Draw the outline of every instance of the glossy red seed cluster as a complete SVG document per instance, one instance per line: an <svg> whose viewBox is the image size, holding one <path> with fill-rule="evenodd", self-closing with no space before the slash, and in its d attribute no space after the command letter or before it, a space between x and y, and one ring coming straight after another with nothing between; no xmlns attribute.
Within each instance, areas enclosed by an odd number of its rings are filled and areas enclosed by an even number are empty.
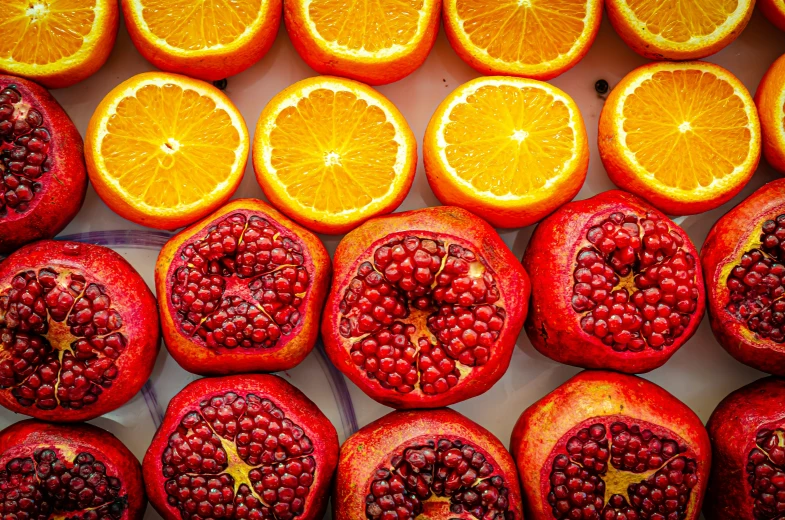
<svg viewBox="0 0 785 520"><path fill-rule="evenodd" d="M755 501L753 509L754 518L762 520L781 518L785 509L785 431L763 429L756 434L756 445L749 454L746 470Z"/></svg>
<svg viewBox="0 0 785 520"><path fill-rule="evenodd" d="M307 496L314 479L315 463L312 443L300 427L292 422L272 401L250 394L243 396L230 392L202 402L198 412L190 412L183 417L177 430L169 436L168 446L162 455L163 473L169 505L178 509L184 519L264 519L290 520L303 512Z"/></svg>
<svg viewBox="0 0 785 520"><path fill-rule="evenodd" d="M11 84L0 90L0 176L0 217L7 215L10 210L19 213L25 212L41 187L38 180L49 168L47 161L50 143L50 134L44 123L42 114L27 104L17 89Z"/></svg>
<svg viewBox="0 0 785 520"><path fill-rule="evenodd" d="M363 337L351 346L351 358L355 364L363 369L369 378L378 380L383 387L406 393L418 390L430 395L444 393L457 384L460 378L459 366L472 367L486 364L505 322L506 310L495 304L501 299L493 274L483 259L468 249L456 244L447 245L440 240L409 236L381 245L373 252L373 262L363 262L346 290L340 307L341 313L340 334L346 338ZM418 330L412 324L421 313L426 313L426 330Z"/></svg>
<svg viewBox="0 0 785 520"><path fill-rule="evenodd" d="M607 345L618 351L641 351L648 347L658 350L670 345L683 333L697 307L700 280L696 279L696 259L683 249L684 241L681 235L671 228L667 221L651 214L643 218L618 212L589 230L586 237L590 245L579 250L575 272L572 302L573 309L583 315L580 322L583 330L599 338Z"/></svg>
<svg viewBox="0 0 785 520"><path fill-rule="evenodd" d="M680 446L673 440L660 437L638 426L615 422L608 428L600 422L582 429L567 441L565 452L559 454L553 459L548 499L556 519L612 520L683 520L686 516L686 510L692 488L697 484L696 461L679 455L686 451L686 447ZM640 475L640 481L630 485L626 491L626 496L616 493L606 498L606 482L613 472L629 472Z"/></svg>
<svg viewBox="0 0 785 520"><path fill-rule="evenodd" d="M49 448L38 448L32 458L15 458L8 462L4 470L0 472L0 513L5 519L32 520L59 516L84 520L119 520L127 507L127 499L122 493L122 481L108 473L105 465L88 452L80 453L68 464L58 458L56 452Z"/></svg>
<svg viewBox="0 0 785 520"><path fill-rule="evenodd" d="M477 449L458 440L440 439L405 448L402 454L394 457L390 467L378 468L375 472L366 497L366 517L370 520L409 520L418 517L423 511L423 503L433 497L444 497L449 499L451 513L458 515L468 514L475 518L485 520L512 520L516 517L508 508L508 491L504 479L495 473L495 469Z"/></svg>
<svg viewBox="0 0 785 520"><path fill-rule="evenodd" d="M785 215L780 215L776 219L765 221L762 226L759 249L753 249L744 253L739 262L731 271L726 283L731 294L726 308L729 312L746 323L750 331L755 332L758 337L781 343L785 343L785 302L782 298L785 294Z"/></svg>
<svg viewBox="0 0 785 520"><path fill-rule="evenodd" d="M89 281L81 273L45 267L36 272L31 270L19 273L12 279L11 284L0 293L0 348L4 353L0 366L0 388L12 389L12 394L20 404L49 410L58 407L77 409L96 402L103 390L110 387L118 374L116 361L126 348L127 342L122 330L123 320L102 287Z"/></svg>
<svg viewBox="0 0 785 520"><path fill-rule="evenodd" d="M310 277L306 268L302 245L289 237L269 221L255 215L250 217L238 213L228 216L209 228L205 237L185 245L181 253L182 264L173 274L171 301L180 319L180 326L187 335L200 337L209 348L271 348L279 344L282 337L292 333L301 321L301 310L304 296L310 284Z"/></svg>

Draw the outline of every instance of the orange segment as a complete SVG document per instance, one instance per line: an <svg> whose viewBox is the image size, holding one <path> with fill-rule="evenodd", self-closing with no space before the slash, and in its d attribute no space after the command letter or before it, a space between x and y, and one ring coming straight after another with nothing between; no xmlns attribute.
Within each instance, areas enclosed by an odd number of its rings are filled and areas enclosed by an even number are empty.
<svg viewBox="0 0 785 520"><path fill-rule="evenodd" d="M588 50L599 28L603 3L596 0L502 0L498 2L489 2L482 0L445 0L445 27L451 43L462 58L479 70L488 74L499 73L547 79L562 73L577 63Z"/></svg>
<svg viewBox="0 0 785 520"><path fill-rule="evenodd" d="M617 185L643 196L668 213L681 214L693 213L715 207L728 200L744 186L754 171L760 155L760 126L753 101L741 82L725 69L715 65L699 62L677 64L659 63L638 68L624 78L609 97L601 114L599 142L601 156L611 178Z"/></svg>
<svg viewBox="0 0 785 520"><path fill-rule="evenodd" d="M298 82L273 98L262 113L257 128L254 146L254 164L258 179L269 200L294 219L319 231L329 233L344 232L372 216L390 211L399 205L411 186L416 160L416 145L411 131L400 113L388 100L372 89L354 81L328 77L318 77Z"/></svg>
<svg viewBox="0 0 785 520"><path fill-rule="evenodd" d="M573 100L558 88L539 81L515 78L490 77L476 79L456 89L440 106L432 118L426 133L424 148L426 171L433 190L443 203L464 207L482 216L498 227L520 227L535 222L575 196L582 185L587 171L589 154L585 129L581 115Z"/></svg>
<svg viewBox="0 0 785 520"><path fill-rule="evenodd" d="M763 152L766 159L771 166L781 172L785 173L785 54L776 60L769 68L759 84L755 97L761 124L763 148Z"/></svg>
<svg viewBox="0 0 785 520"><path fill-rule="evenodd" d="M115 88L100 104L91 120L87 136L87 159L90 178L98 193L111 208L130 220L153 227L171 229L190 223L212 211L232 194L240 182L248 154L248 135L242 118L229 99L211 85L187 78L166 73L147 73L133 77Z"/></svg>

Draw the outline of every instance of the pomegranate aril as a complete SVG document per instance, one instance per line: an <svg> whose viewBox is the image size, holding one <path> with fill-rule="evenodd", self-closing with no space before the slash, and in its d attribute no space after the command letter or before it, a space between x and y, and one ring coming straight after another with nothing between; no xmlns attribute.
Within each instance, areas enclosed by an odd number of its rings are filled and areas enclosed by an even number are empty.
<svg viewBox="0 0 785 520"><path fill-rule="evenodd" d="M754 500L753 512L755 519L766 520L779 518L785 508L785 447L781 444L785 434L782 430L772 430L762 429L757 434L756 442L757 446L751 450L748 456L746 471Z"/></svg>
<svg viewBox="0 0 785 520"><path fill-rule="evenodd" d="M471 308L465 308L458 306L444 306L439 308L438 312L430 316L427 321L429 329L439 341L450 356L468 366L480 366L486 364L490 356L490 349L497 339L504 323L506 313L502 308L488 305L482 305Z"/></svg>
<svg viewBox="0 0 785 520"><path fill-rule="evenodd" d="M411 392L418 380L418 375L415 363L417 351L410 339L415 330L413 326L395 322L391 327L383 329L355 343L351 349L351 357L354 363L365 371L368 377L379 381L382 386L393 388L402 393Z"/></svg>

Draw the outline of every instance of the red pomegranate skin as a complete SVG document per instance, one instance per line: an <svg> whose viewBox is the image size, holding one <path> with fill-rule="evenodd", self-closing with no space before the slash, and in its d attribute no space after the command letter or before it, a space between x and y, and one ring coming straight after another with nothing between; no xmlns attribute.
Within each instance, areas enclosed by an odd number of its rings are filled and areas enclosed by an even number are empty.
<svg viewBox="0 0 785 520"><path fill-rule="evenodd" d="M698 255L687 234L663 214L638 197L619 190L611 190L587 199L566 204L547 218L536 228L523 257L523 265L533 280L532 305L526 324L528 337L539 352L559 362L584 368L610 369L628 373L644 373L662 366L695 332L704 314L705 297ZM649 234L657 237L656 246L664 236L670 245L666 255L664 246L649 252L647 239ZM610 237L601 236L596 245L588 237L610 222L614 227ZM637 224L617 247L614 233L623 233L627 224ZM635 222L618 224L612 221L620 215L630 216ZM641 278L641 266L650 274L653 266L659 266L655 276ZM575 307L576 297L591 306ZM639 246L635 248L629 237L637 237ZM672 273L666 277L661 266L667 266ZM612 238L606 250L602 240ZM581 296L582 287L589 296ZM618 269L612 264L618 260Z"/></svg>
<svg viewBox="0 0 785 520"><path fill-rule="evenodd" d="M112 434L100 428L87 424L51 424L34 420L27 420L10 425L0 433L0 510L4 518L25 518L25 510L34 518L77 518L101 520L142 520L148 501L144 491L141 467L135 456ZM14 472L14 459L23 459L33 471ZM29 493L18 482L27 474L23 483L32 486ZM64 492L65 496L58 498L58 492ZM50 460L54 454L56 461Z"/></svg>
<svg viewBox="0 0 785 520"><path fill-rule="evenodd" d="M154 508L167 520L189 520L220 518L235 520L241 519L312 520L321 519L326 509L330 486L337 463L339 446L336 429L318 407L299 390L277 375L238 375L200 379L189 384L170 401L162 423L144 457L143 470L147 493ZM176 470L172 480L183 478L190 479L186 494L178 485L179 499L169 495L165 476L167 456L171 467L178 462L187 466L187 472ZM293 445L303 446L303 441L310 447L295 455L284 439L292 439L294 429L302 435ZM227 455L228 465L205 468L209 458L216 463L220 453ZM254 491L250 491L251 476L255 470L262 472L264 480L254 482ZM201 419L195 428L186 429L182 421L189 421L189 415ZM299 461L299 479L291 474L291 463ZM195 501L195 512L181 512L180 507L188 508L188 500ZM182 453L184 434L194 448ZM201 431L205 431L204 442L192 441ZM260 401L270 403L262 406L263 413L251 408L259 405ZM228 475L237 475L238 479L221 482ZM283 493L291 493L292 486L297 489L285 501ZM177 458L181 456L200 457L195 461L183 458ZM280 510L275 508L288 503L291 507ZM230 404L227 394L235 395L235 399ZM269 456L284 453L270 462ZM300 500L299 511L294 504L294 500ZM270 483L271 474L279 476ZM241 448L247 450L245 457L240 452ZM216 398L224 401L217 407ZM201 464L199 470L192 463Z"/></svg>
<svg viewBox="0 0 785 520"><path fill-rule="evenodd" d="M492 433L459 413L447 408L440 409L395 411L362 428L342 444L332 503L334 520L377 519L381 518L445 520L458 519L523 520L522 502L515 463L507 450ZM419 465L415 457L425 455L421 448L429 448L431 441L438 458L416 471L410 460ZM395 516L397 509L373 508L391 498L397 506L403 497L410 509ZM462 504L470 491L476 494L478 500L471 502L483 510L473 513ZM457 442L472 449L467 455L454 453L456 446L447 445ZM413 486L408 483L409 478L425 474L432 484L420 477ZM451 511L451 507L461 504L461 511ZM402 480L405 490L395 493ZM379 480L391 483L380 489ZM472 479L469 470L482 477ZM417 484L422 486L422 494L418 495ZM397 467L394 463L396 458L401 458ZM439 447L446 440L445 449ZM456 481L465 476L467 480Z"/></svg>
<svg viewBox="0 0 785 520"><path fill-rule="evenodd" d="M707 520L759 520L780 518L785 502L782 492L785 468L782 457L785 453L781 434L785 425L785 381L771 376L754 382L735 391L726 397L713 412L707 424L713 452L713 464L703 512Z"/></svg>
<svg viewBox="0 0 785 520"><path fill-rule="evenodd" d="M456 207L440 206L395 214L370 220L346 235L336 248L334 258L335 274L322 321L322 336L328 356L343 373L373 399L393 408L434 408L456 403L483 393L499 380L507 369L528 308L530 285L527 273L491 226L468 211ZM369 338L379 347L371 352L365 350ZM391 266L403 275L396 279L389 276ZM406 243L418 244L419 250L410 252ZM424 309L416 307L415 301L425 301ZM396 251L404 251L406 258L396 257ZM422 258L427 267L419 266L417 258ZM396 376L384 375L393 367Z"/></svg>
<svg viewBox="0 0 785 520"><path fill-rule="evenodd" d="M160 338L155 299L142 278L122 256L106 247L74 242L43 240L22 247L0 263L0 404L12 411L48 421L65 422L89 420L114 410L128 401L140 390L151 374L160 345Z"/></svg>
<svg viewBox="0 0 785 520"><path fill-rule="evenodd" d="M590 371L579 373L523 412L514 428L511 439L511 450L521 476L527 520L550 520L569 517L567 512L557 516L549 501L549 493L559 491L552 487L552 473L556 474L559 457L583 469L592 467L588 459L604 464L606 472L591 471L592 476L599 476L606 485L605 493L607 508L595 507L594 512L600 511L607 515L615 495L621 496L627 505L632 501L630 487L635 486L635 492L651 501L643 507L634 507L635 517L627 513L626 517L644 520L698 520L711 466L711 450L707 433L700 419L684 404L659 386L636 376L607 371ZM590 450L588 441L574 454L567 449L572 443L580 442L580 436L592 431L598 424L604 427L603 434L597 437L608 442L604 447L598 440ZM683 498L676 509L663 512L660 507L667 504L675 491ZM650 493L657 489L663 490L655 502L653 495L644 496L639 484L647 485ZM585 520L610 518L622 520L626 516L595 516L585 513ZM617 422L624 426L617 438L612 429ZM641 473L629 463L636 465L649 463ZM688 492L679 486L693 484ZM616 515L626 512L620 508L615 511ZM660 484L663 473L668 478Z"/></svg>
<svg viewBox="0 0 785 520"><path fill-rule="evenodd" d="M155 270L156 287L164 339L169 352L184 369L202 375L220 375L249 372L270 372L290 369L300 363L313 348L318 334L318 325L331 274L330 258L324 246L317 236L298 225L262 201L255 199L239 199L229 203L211 215L174 236L165 245L159 255ZM229 219L238 219L233 228L239 237L229 237L226 246L210 250L212 265L192 267L189 272L196 275L197 281L189 288L177 282L179 271L194 263L194 259L186 255L195 244L213 244L221 241L210 237L210 229L225 223ZM183 288L196 304L205 303L200 311L191 316L175 303L174 293ZM280 290L275 277L291 272L304 287L287 292L293 285ZM265 229L279 238L261 243L265 236L251 241L251 234L256 232L253 226L267 221ZM189 317L198 325L189 331L183 325L190 325ZM282 261L276 261L276 254L288 254ZM240 305L229 304L231 298L239 298ZM218 281L207 280L216 270ZM189 296L182 292L177 297L184 301ZM249 274L238 275L241 269L250 270ZM233 345L227 344L228 338L236 338ZM243 305L247 312L234 312ZM284 302L283 297L293 293L293 297ZM272 287L265 285L271 279Z"/></svg>
<svg viewBox="0 0 785 520"><path fill-rule="evenodd" d="M763 186L718 220L709 232L701 251L701 260L704 272L711 328L719 343L737 360L762 371L781 376L785 375L785 305L781 298L785 291L785 218L779 223L776 218L785 214L785 179L778 179ZM752 318L745 320L741 313L744 304L753 314L762 318L759 322L769 323L767 335L751 329ZM742 267L742 256L758 251L759 261L749 260L752 265L747 267L743 277L734 282L734 269ZM750 281L745 273L756 270L758 264L768 264L757 279ZM765 233L762 228L768 220L775 229L773 233ZM765 247L764 237L774 237L772 247ZM731 283L738 283L742 291L730 289ZM745 298L746 293L757 297Z"/></svg>
<svg viewBox="0 0 785 520"><path fill-rule="evenodd" d="M64 229L80 210L86 194L87 180L82 138L68 115L46 89L31 81L9 75L0 75L0 254L7 254L32 241L51 238Z"/></svg>

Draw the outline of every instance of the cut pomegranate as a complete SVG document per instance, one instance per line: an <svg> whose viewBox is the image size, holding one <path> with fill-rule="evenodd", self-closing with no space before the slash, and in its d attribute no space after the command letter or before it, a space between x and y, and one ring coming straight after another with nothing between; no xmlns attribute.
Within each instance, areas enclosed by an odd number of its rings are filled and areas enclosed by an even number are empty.
<svg viewBox="0 0 785 520"><path fill-rule="evenodd" d="M785 376L785 180L781 179L765 185L717 221L708 235L701 252L701 260L705 274L712 330L722 346L739 361L763 371Z"/></svg>
<svg viewBox="0 0 785 520"><path fill-rule="evenodd" d="M513 431L511 446L521 476L529 520L578 519L591 520L698 520L711 461L709 440L701 421L688 407L659 387L638 377L612 372L588 371L579 374L527 409L521 416Z"/></svg>
<svg viewBox="0 0 785 520"><path fill-rule="evenodd" d="M499 440L482 427L450 409L416 411L398 411L387 415L363 428L349 438L342 446L333 501L333 519L338 520L399 520L432 519L523 520L521 498L514 462Z"/></svg>
<svg viewBox="0 0 785 520"><path fill-rule="evenodd" d="M279 377L270 375L249 375L202 379L190 384L174 397L144 459L145 484L153 506L167 520L227 519L276 520L314 520L322 518L328 498L328 490L338 458L338 442L336 430L314 403L294 387Z"/></svg>
<svg viewBox="0 0 785 520"><path fill-rule="evenodd" d="M54 518L90 520L142 520L147 503L143 486L141 468L135 456L115 437L102 429L87 424L55 425L30 420L17 423L0 432L0 513L5 520L28 520Z"/></svg>
<svg viewBox="0 0 785 520"><path fill-rule="evenodd" d="M484 221L461 208L437 207L397 214L372 220L349 233L338 245L335 255L336 274L325 312L322 329L327 352L334 364L371 397L388 406L403 408L444 406L478 395L492 386L506 370L528 306L529 277L495 231Z"/></svg>
<svg viewBox="0 0 785 520"><path fill-rule="evenodd" d="M156 284L165 342L171 354L185 369L195 373L209 375L256 371L286 370L300 363L314 346L318 332L318 318L325 297L331 269L329 256L319 239L259 200L240 198L170 239L160 253L156 267Z"/></svg>
<svg viewBox="0 0 785 520"><path fill-rule="evenodd" d="M695 249L686 233L664 215L634 196L620 191L609 191L586 200L567 204L546 219L536 229L524 254L523 265L531 275L542 282L533 288L533 308L526 325L528 335L534 346L543 354L563 363L589 368L608 368L630 373L648 372L664 364L695 332L703 315L705 300L700 267Z"/></svg>
<svg viewBox="0 0 785 520"><path fill-rule="evenodd" d="M770 520L781 519L785 511L785 414L781 405L785 400L785 381L770 377L756 381L730 394L717 406L707 425L713 451L713 464L703 513L708 520Z"/></svg>
<svg viewBox="0 0 785 520"><path fill-rule="evenodd" d="M117 408L135 395L150 376L159 347L159 336L155 299L143 280L128 262L112 250L99 246L70 242L40 241L21 248L0 264L0 404L16 412L51 421L74 421L91 419Z"/></svg>
<svg viewBox="0 0 785 520"><path fill-rule="evenodd" d="M81 207L86 193L87 179L83 155L83 141L75 126L59 104L45 89L30 81L12 76L0 75L0 253L8 253L27 243L44 238L52 238L72 220Z"/></svg>

